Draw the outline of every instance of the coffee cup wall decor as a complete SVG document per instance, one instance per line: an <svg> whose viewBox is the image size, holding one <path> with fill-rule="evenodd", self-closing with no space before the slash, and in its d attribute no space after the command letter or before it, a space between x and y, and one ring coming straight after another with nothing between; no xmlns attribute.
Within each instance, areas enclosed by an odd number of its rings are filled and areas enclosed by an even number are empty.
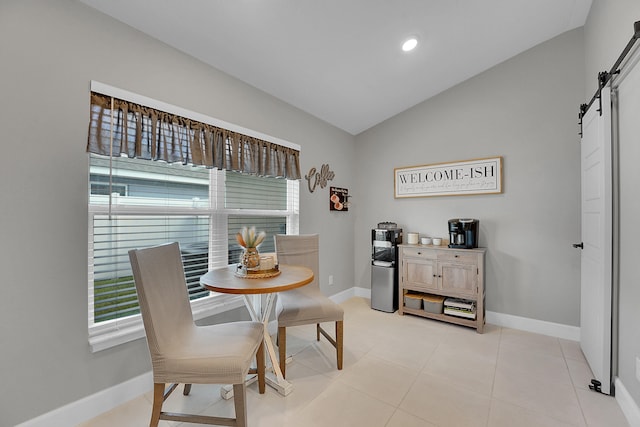
<svg viewBox="0 0 640 427"><path fill-rule="evenodd" d="M335 187L330 187L330 211L348 211L349 203L349 198L348 189Z"/></svg>

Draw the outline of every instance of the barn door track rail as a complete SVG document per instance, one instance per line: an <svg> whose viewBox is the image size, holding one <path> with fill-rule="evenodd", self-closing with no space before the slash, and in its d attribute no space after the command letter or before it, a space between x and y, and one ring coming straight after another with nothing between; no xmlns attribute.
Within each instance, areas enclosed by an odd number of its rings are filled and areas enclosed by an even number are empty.
<svg viewBox="0 0 640 427"><path fill-rule="evenodd" d="M582 119L586 113L595 101L597 99L599 103L598 109L597 111L602 115L602 108L601 91L609 82L612 76L620 72L619 68L622 63L633 47L636 42L640 39L640 21L636 21L634 24L634 33L615 63L611 68L610 71L605 71L598 73L598 88L596 92L588 103L580 105L578 115L580 131L579 132L580 137L583 137L582 126Z"/></svg>

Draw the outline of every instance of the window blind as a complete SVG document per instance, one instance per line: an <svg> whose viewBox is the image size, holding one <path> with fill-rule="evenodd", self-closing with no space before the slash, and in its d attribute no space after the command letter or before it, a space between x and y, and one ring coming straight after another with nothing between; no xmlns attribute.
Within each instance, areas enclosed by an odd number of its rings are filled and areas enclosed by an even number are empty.
<svg viewBox="0 0 640 427"><path fill-rule="evenodd" d="M90 216L91 232L90 251L92 263L90 267L93 307L92 321L97 323L138 314L139 310L128 255L129 250L179 241L189 296L193 300L209 296L209 292L200 286L199 279L208 269L238 262L242 249L236 242L235 235L243 226L254 226L269 236L259 249L264 252L274 252L273 235L287 232L289 224L297 220L297 191L291 191L291 181L243 174L237 172L212 170L185 165L125 158L106 158L92 154L90 158ZM295 200L295 210L290 209L290 200Z"/></svg>
<svg viewBox="0 0 640 427"><path fill-rule="evenodd" d="M209 216L159 215L94 215L93 220L93 268L94 322L98 323L108 320L124 317L140 313L128 255L128 250L163 244L169 242L179 242L190 300L210 295L199 283L199 279L208 269L208 248Z"/></svg>

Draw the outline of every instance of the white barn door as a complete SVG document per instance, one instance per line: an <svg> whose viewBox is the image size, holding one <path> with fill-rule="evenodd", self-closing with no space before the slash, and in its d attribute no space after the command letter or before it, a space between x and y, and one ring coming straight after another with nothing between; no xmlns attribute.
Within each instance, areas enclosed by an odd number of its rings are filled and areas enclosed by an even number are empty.
<svg viewBox="0 0 640 427"><path fill-rule="evenodd" d="M612 285L612 180L611 123L611 95L608 87L601 91L602 115L598 110L599 102L597 98L582 119L581 164L582 237L581 266L581 303L580 326L580 345L596 380L601 381L601 391L607 394L611 393Z"/></svg>

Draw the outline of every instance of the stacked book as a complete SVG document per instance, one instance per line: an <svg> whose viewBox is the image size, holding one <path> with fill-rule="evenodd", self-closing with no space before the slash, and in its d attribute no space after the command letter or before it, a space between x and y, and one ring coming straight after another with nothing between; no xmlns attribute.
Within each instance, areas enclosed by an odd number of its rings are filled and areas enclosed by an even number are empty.
<svg viewBox="0 0 640 427"><path fill-rule="evenodd" d="M460 317L471 319L476 319L476 307L475 302L457 298L446 298L444 302L444 314Z"/></svg>

